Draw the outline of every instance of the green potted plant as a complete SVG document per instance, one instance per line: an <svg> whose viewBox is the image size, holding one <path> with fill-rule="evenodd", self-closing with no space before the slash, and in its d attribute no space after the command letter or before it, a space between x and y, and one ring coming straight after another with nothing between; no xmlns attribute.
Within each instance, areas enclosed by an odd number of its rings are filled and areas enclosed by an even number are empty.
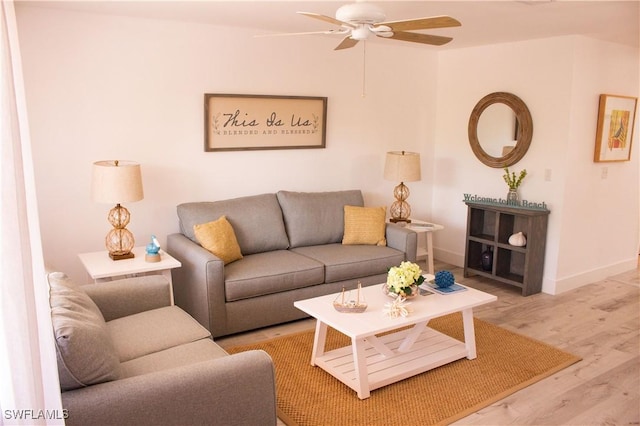
<svg viewBox="0 0 640 426"><path fill-rule="evenodd" d="M503 176L504 181L508 184L509 190L507 197L507 203L517 203L519 198L517 190L520 185L527 174L526 168L522 170L516 178L516 172L510 172L507 166L504 169L505 173Z"/></svg>

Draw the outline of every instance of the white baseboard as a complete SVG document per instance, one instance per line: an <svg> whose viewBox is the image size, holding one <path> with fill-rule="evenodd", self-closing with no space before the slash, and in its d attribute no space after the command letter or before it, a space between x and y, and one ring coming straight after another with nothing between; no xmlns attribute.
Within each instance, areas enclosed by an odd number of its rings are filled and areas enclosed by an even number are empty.
<svg viewBox="0 0 640 426"><path fill-rule="evenodd" d="M553 295L556 295L594 282L603 280L609 277L637 268L638 263L638 259L635 257L625 261L591 270L578 274L556 280L547 278L543 278L542 292ZM464 254L457 253L434 247L434 257L440 261L459 267L464 267Z"/></svg>
<svg viewBox="0 0 640 426"><path fill-rule="evenodd" d="M460 267L464 267L464 254L456 253L434 247L434 258L439 260L439 261L447 263L456 266Z"/></svg>
<svg viewBox="0 0 640 426"><path fill-rule="evenodd" d="M543 287L542 291L546 293L555 295L598 281L603 280L609 277L637 268L638 262L638 258L634 258L611 265L595 269L568 277L556 280L548 280L546 277L543 281Z"/></svg>

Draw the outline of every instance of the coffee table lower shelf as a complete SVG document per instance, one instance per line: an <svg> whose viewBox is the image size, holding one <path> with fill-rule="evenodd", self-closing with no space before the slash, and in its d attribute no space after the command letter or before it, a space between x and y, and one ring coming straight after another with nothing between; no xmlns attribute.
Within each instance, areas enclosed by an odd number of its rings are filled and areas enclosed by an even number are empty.
<svg viewBox="0 0 640 426"><path fill-rule="evenodd" d="M357 392L360 399L368 398L370 391L396 382L460 359L470 355L465 343L423 325L424 330L416 339L414 343L406 350L402 348L403 343L413 329L407 329L377 337L354 342L352 345L329 351L315 358L313 364L319 366L346 385ZM365 373L367 377L360 378L358 371ZM358 363L363 363L363 368L358 368ZM476 358L474 353L470 358Z"/></svg>

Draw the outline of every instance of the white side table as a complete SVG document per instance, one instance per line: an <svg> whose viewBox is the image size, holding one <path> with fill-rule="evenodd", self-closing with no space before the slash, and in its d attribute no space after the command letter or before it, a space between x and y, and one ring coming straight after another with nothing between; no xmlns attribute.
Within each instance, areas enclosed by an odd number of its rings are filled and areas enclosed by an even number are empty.
<svg viewBox="0 0 640 426"><path fill-rule="evenodd" d="M412 219L411 218L411 223L406 224L406 227L418 233L418 239L417 258L421 258L426 257L427 259L428 273L435 274L434 269L434 260L432 236L433 232L444 229L444 226L428 222Z"/></svg>
<svg viewBox="0 0 640 426"><path fill-rule="evenodd" d="M97 283L123 278L155 274L160 274L167 278L170 285L171 297L171 303L174 304L171 269L181 267L181 263L161 249L159 253L161 257L161 261L153 263L144 261L146 252L145 247L135 247L132 251L136 257L133 258L114 261L109 256L107 251L103 251L84 253L78 255L88 274L91 280Z"/></svg>

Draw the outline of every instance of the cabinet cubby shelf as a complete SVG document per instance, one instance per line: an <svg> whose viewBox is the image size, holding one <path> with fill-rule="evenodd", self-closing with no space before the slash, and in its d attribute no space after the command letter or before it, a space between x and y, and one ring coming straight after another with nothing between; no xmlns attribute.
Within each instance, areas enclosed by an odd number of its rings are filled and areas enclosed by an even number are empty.
<svg viewBox="0 0 640 426"><path fill-rule="evenodd" d="M523 283L524 277L519 275L511 274L506 275L508 276L498 276L483 270L480 265L473 267L468 267L467 270L475 275L483 276L491 279L511 285L516 287L523 288Z"/></svg>
<svg viewBox="0 0 640 426"><path fill-rule="evenodd" d="M542 285L547 226L549 211L540 209L515 208L493 204L485 204L474 202L466 202L468 209L464 276L479 275L520 288L524 297L541 291ZM514 246L508 243L509 237L518 232L523 232L527 239L527 243L524 247ZM485 270L482 265L483 253L489 249L492 253L492 262L490 270Z"/></svg>

